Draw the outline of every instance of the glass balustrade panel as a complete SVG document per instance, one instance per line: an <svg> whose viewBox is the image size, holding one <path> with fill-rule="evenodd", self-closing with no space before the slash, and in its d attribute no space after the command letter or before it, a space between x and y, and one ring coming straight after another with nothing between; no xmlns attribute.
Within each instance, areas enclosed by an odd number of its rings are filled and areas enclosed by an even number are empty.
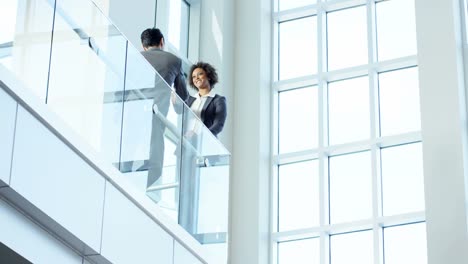
<svg viewBox="0 0 468 264"><path fill-rule="evenodd" d="M59 0L56 6L49 84L47 103L52 110L56 113L83 139L105 158L111 162L116 162L119 158L120 133L122 116L122 103L123 79L125 68L126 40L102 13L101 13L91 1L66 0Z"/></svg>
<svg viewBox="0 0 468 264"><path fill-rule="evenodd" d="M136 48L129 46L127 56L126 84L122 146L121 171L131 178L138 177L133 175L140 175L138 180L140 188L155 202L177 221L179 187L179 168L178 164L180 149L179 145L182 132L182 115L184 103L146 60ZM139 171L144 171L145 173L134 174Z"/></svg>
<svg viewBox="0 0 468 264"><path fill-rule="evenodd" d="M203 244L225 243L228 226L229 170L229 152L220 144L218 140L196 115L186 106L185 106L182 142L181 175L181 195L180 200L179 223L196 238Z"/></svg>
<svg viewBox="0 0 468 264"><path fill-rule="evenodd" d="M84 141L122 172L131 183L135 184L173 218L202 243L226 250L228 224L229 170L230 154L219 141L175 93L146 60L138 49L132 46L127 40L100 11L92 1L72 0L43 0L17 1L7 0L7 8L0 10L0 15L11 16L6 25L7 31L0 32L0 64L14 72L24 72L19 78L35 89L35 93Z"/></svg>
<svg viewBox="0 0 468 264"><path fill-rule="evenodd" d="M0 11L0 15L2 22L0 33L0 64L5 67L14 74L36 95L42 100L45 100L48 75L52 30L53 24L54 0L32 0L28 1L20 0L2 0Z"/></svg>

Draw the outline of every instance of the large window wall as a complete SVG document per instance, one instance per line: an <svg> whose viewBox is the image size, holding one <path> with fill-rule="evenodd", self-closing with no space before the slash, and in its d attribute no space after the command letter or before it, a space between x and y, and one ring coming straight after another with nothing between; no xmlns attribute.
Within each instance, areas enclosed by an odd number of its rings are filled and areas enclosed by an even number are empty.
<svg viewBox="0 0 468 264"><path fill-rule="evenodd" d="M414 0L337 0L333 1L311 0L274 0L275 9L273 23L274 62L273 77L274 132L273 153L272 251L273 263L318 263L322 264L361 263L427 263L423 171Z"/></svg>

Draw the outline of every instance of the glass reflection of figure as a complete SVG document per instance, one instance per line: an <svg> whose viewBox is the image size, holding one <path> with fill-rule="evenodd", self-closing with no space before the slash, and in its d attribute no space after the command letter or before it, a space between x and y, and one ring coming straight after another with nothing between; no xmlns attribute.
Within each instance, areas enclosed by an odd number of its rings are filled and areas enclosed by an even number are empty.
<svg viewBox="0 0 468 264"><path fill-rule="evenodd" d="M177 94L184 100L188 97L188 93L182 69L182 63L181 59L174 55L163 50L165 44L163 35L159 29L155 28L149 28L141 33L141 40L144 51L141 53L165 81L169 85L173 85ZM165 121L168 111L170 102L171 90L164 84L156 86L153 92L154 100L152 122L152 128L149 159L148 166L148 172L147 187L158 184L163 172L164 148L164 132L166 128ZM157 201L161 198L152 197ZM161 192L156 192L159 197Z"/></svg>
<svg viewBox="0 0 468 264"><path fill-rule="evenodd" d="M183 144L182 153L182 159L179 160L180 172L180 207L179 222L188 232L195 233L197 205L198 201L199 177L198 169L200 162L197 153L202 144L201 140L203 132L202 128L204 124L215 137L223 130L227 114L226 98L213 92L214 85L218 82L218 76L214 67L207 63L202 62L198 62L190 68L189 83L197 92L194 96L190 96L184 101L191 109L195 115L185 115L185 130L184 137L187 144Z"/></svg>

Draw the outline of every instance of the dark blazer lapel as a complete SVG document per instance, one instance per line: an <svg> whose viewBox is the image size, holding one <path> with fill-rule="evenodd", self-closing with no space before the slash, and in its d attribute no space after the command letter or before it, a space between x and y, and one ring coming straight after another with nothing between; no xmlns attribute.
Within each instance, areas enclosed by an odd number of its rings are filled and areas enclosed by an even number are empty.
<svg viewBox="0 0 468 264"><path fill-rule="evenodd" d="M206 110L209 105L215 97L209 97L209 95L206 99L206 100L201 113L201 119L204 120L205 120L205 116Z"/></svg>
<svg viewBox="0 0 468 264"><path fill-rule="evenodd" d="M190 108L191 106L196 99L195 97L189 96L186 101L187 101L187 104Z"/></svg>

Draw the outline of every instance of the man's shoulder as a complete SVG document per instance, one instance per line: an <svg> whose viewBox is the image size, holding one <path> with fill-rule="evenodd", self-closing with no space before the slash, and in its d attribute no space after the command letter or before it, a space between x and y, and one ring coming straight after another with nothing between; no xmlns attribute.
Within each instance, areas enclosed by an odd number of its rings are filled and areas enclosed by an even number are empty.
<svg viewBox="0 0 468 264"><path fill-rule="evenodd" d="M143 55L148 55L164 57L168 59L177 61L181 61L181 59L177 56L174 54L170 52L159 49L151 49L153 50L143 51L142 52Z"/></svg>

